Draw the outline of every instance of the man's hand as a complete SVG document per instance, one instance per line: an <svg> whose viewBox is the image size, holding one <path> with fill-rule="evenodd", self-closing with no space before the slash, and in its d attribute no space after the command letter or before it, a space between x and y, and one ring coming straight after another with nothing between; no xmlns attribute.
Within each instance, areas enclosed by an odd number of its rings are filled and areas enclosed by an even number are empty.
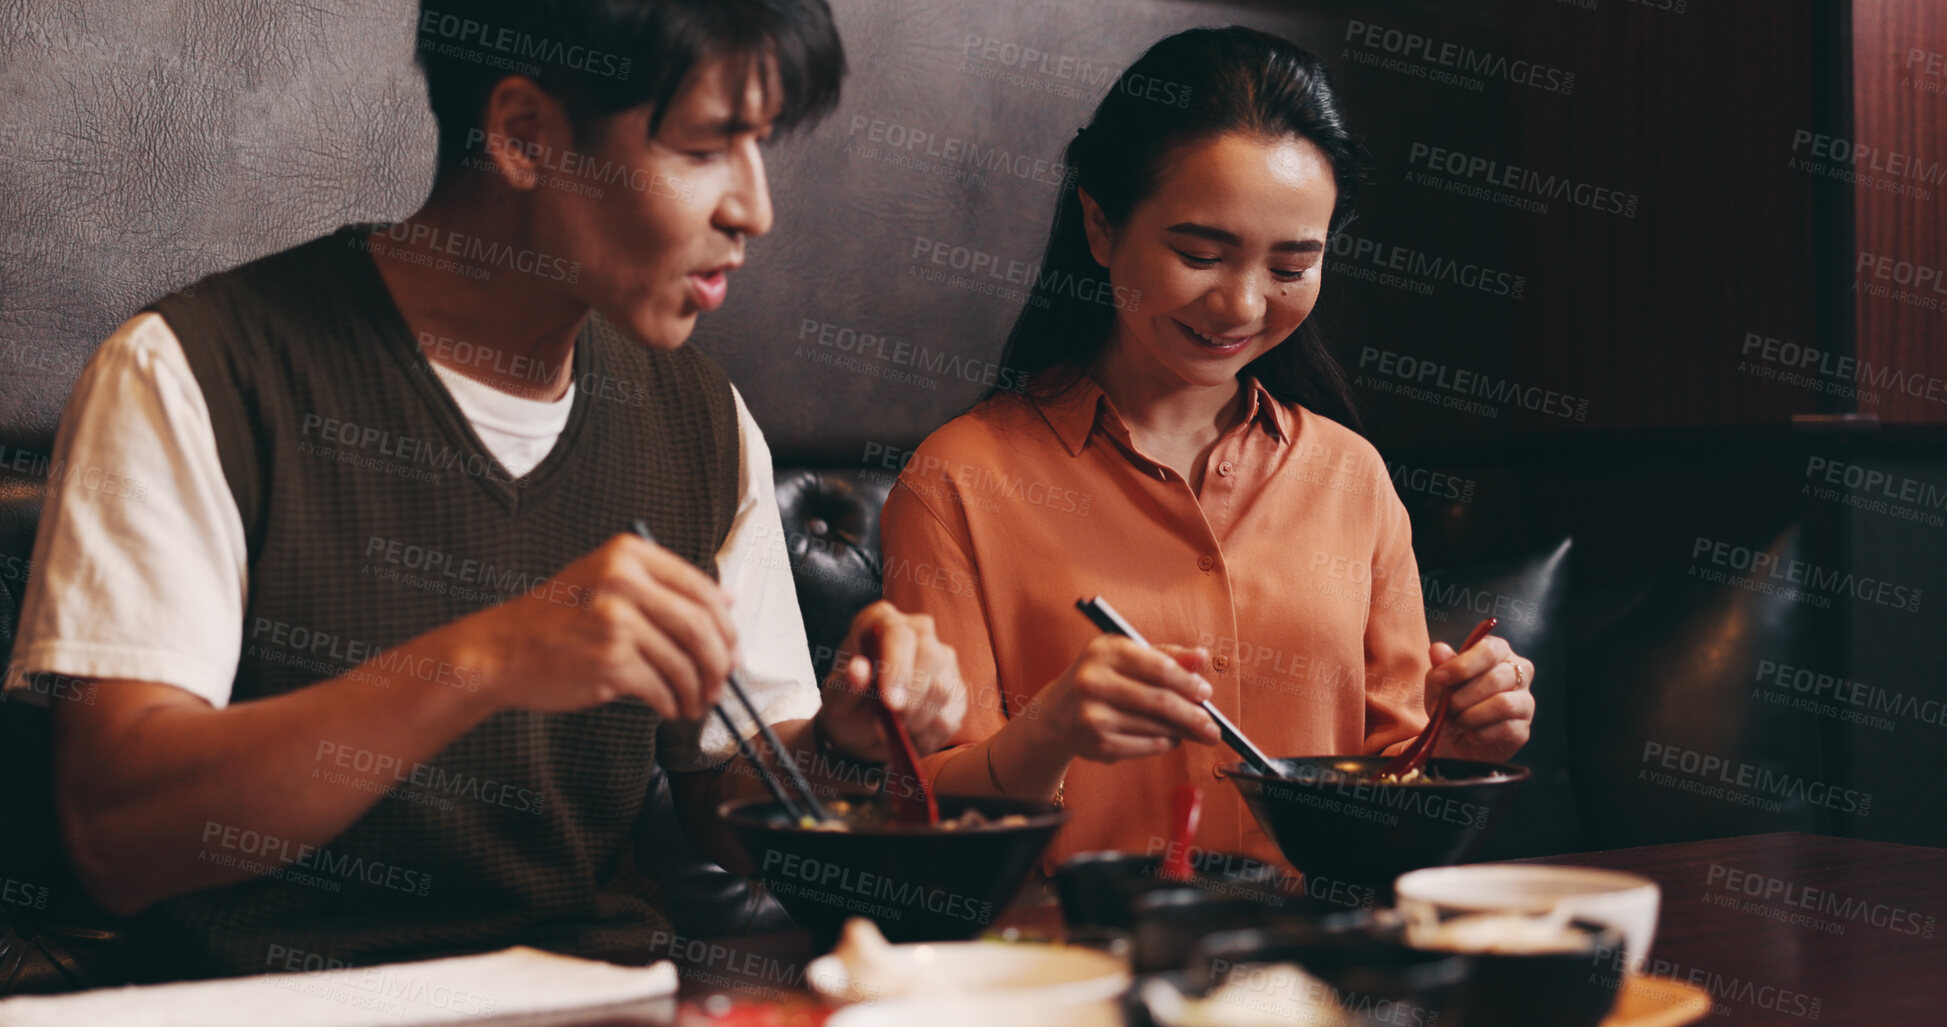
<svg viewBox="0 0 1947 1027"><path fill-rule="evenodd" d="M881 600L865 608L855 618L824 687L823 703L817 722L832 743L858 759L883 762L889 751L872 694L875 687L900 717L920 755L939 749L960 725L968 704L953 648L939 639L931 616L903 614L889 603Z"/></svg>
<svg viewBox="0 0 1947 1027"><path fill-rule="evenodd" d="M631 534L620 534L559 572L547 596L525 595L453 622L435 633L453 635L466 649L479 653L487 688L498 706L543 711L573 711L633 694L667 719L696 721L708 715L739 655L728 599L715 582L677 555Z"/></svg>

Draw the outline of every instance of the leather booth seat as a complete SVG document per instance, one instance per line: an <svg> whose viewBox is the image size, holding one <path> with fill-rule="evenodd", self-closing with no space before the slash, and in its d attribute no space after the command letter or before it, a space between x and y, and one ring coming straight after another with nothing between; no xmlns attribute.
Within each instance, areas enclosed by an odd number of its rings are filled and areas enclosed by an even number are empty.
<svg viewBox="0 0 1947 1027"><path fill-rule="evenodd" d="M776 494L799 601L816 671L821 681L834 661L835 654L857 612L879 598L883 563L879 535L879 515L895 477L890 471L866 469L779 467L775 473Z"/></svg>
<svg viewBox="0 0 1947 1027"><path fill-rule="evenodd" d="M1487 612L1502 616L1501 634L1537 663L1537 716L1531 741L1515 760L1535 772L1477 858L1507 858L1761 830L1822 830L1817 810L1791 807L1764 817L1740 816L1717 803L1638 780L1644 738L1724 753L1782 773L1818 776L1816 741L1752 704L1728 701L1751 690L1742 673L1753 653L1789 656L1805 628L1803 609L1757 593L1696 586L1678 565L1640 565L1574 544L1552 517L1544 524L1536 493L1554 487L1547 474L1505 465L1456 465L1430 469L1444 477L1402 476L1395 481L1412 517L1431 635L1453 643ZM44 988L104 982L88 958L112 965L114 922L90 902L59 853L50 798L46 712L19 702L1 702L0 877L46 884L47 909L11 908L15 935L0 935L0 994L7 990L6 974L38 961ZM823 678L854 614L879 596L879 512L894 476L883 468L781 466L776 471L777 496L814 664ZM701 938L783 925L776 902L682 843L639 866L644 878L659 882L679 932ZM30 550L40 482L0 479L0 557L23 561ZM10 651L24 576L0 580L0 659ZM652 813L681 838L665 781L657 777ZM1784 524L1762 544L1784 551L1800 543L1798 528ZM1570 580L1579 565L1588 580Z"/></svg>

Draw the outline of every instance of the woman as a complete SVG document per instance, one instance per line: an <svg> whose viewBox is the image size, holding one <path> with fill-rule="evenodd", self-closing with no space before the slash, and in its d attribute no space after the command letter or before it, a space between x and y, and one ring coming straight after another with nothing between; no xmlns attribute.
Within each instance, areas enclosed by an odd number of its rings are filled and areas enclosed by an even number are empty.
<svg viewBox="0 0 1947 1027"><path fill-rule="evenodd" d="M1428 642L1407 515L1375 450L1350 428L1354 407L1342 372L1306 320L1319 294L1328 237L1348 221L1363 152L1347 133L1325 71L1313 55L1279 38L1243 28L1190 30L1159 42L1124 73L1066 152L1076 180L1064 190L1035 290L1009 337L1002 364L1027 378L1021 392L997 391L928 438L907 466L885 507L886 597L901 607L929 614L960 657L972 707L949 747L925 761L939 792L1057 799L1072 815L1048 862L1094 848L1159 852L1167 842L1170 786L1188 781L1208 785L1197 845L1277 861L1279 854L1216 769L1236 761L1195 701L1206 697L1272 755L1398 752L1424 725L1431 697L1460 684L1439 754L1502 761L1528 739L1533 666L1492 636L1462 654ZM1073 607L1077 597L1107 597L1161 651L1100 634Z"/></svg>

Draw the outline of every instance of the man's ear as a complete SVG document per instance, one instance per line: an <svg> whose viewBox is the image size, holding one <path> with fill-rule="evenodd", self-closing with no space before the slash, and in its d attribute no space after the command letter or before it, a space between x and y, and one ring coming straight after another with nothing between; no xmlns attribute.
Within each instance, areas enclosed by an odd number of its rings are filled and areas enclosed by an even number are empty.
<svg viewBox="0 0 1947 1027"><path fill-rule="evenodd" d="M1086 191L1078 187L1078 195L1083 213L1083 223L1091 255L1098 264L1105 268L1109 267L1114 245L1114 230L1099 205Z"/></svg>
<svg viewBox="0 0 1947 1027"><path fill-rule="evenodd" d="M565 108L528 77L516 75L500 79L485 102L482 128L469 133L469 140L480 152L475 166L490 165L495 176L512 188L525 191L536 188L543 167L559 159L548 156L569 150L573 136Z"/></svg>

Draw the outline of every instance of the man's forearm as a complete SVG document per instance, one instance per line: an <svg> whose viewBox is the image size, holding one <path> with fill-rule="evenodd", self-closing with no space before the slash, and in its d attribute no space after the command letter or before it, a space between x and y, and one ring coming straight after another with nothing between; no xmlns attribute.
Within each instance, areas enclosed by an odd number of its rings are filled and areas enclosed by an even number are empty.
<svg viewBox="0 0 1947 1027"><path fill-rule="evenodd" d="M226 852L270 864L294 862L305 851L323 848L376 803L391 782L391 769L425 762L493 711L474 675L474 689L430 683L408 673L368 665L283 695L215 709L170 687L138 682L103 682L97 707L58 710L55 718L57 787L64 836L86 886L107 908L130 913L163 898L248 879L253 873L208 857ZM434 635L400 647L464 667L464 656ZM256 832L246 847L243 832Z"/></svg>

